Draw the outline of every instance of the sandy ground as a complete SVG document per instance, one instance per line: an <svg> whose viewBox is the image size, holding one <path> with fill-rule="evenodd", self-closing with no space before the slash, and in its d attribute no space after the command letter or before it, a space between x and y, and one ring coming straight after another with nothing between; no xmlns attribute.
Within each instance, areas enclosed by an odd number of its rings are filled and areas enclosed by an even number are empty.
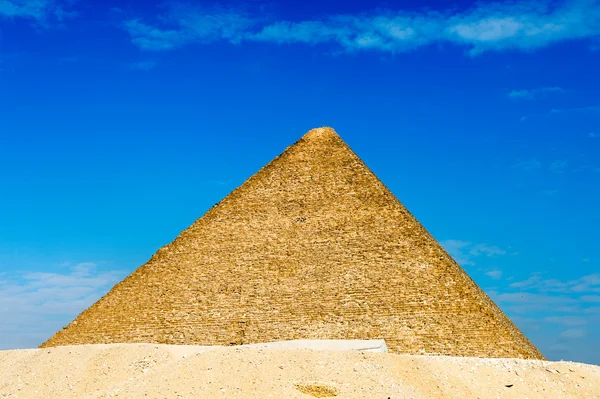
<svg viewBox="0 0 600 399"><path fill-rule="evenodd" d="M106 398L110 397L133 398L306 398L317 397L364 398L600 398L600 367L570 362L556 362L399 355L394 354L293 349L219 348L141 344L89 345L30 350L0 351L0 398Z"/></svg>

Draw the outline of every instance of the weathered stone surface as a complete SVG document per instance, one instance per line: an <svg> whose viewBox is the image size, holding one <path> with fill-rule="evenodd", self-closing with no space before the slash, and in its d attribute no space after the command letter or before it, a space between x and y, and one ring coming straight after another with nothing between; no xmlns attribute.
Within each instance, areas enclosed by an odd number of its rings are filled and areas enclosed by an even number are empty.
<svg viewBox="0 0 600 399"><path fill-rule="evenodd" d="M350 351L375 352L388 353L387 345L384 340L376 340L297 340L270 342L253 344L239 345L243 348L270 349L308 349L317 350Z"/></svg>
<svg viewBox="0 0 600 399"><path fill-rule="evenodd" d="M298 339L385 339L390 352L401 353L493 357L544 358L541 354L352 151L331 128L313 129L214 207L101 299L41 346L101 343L150 343L216 345L232 345Z"/></svg>

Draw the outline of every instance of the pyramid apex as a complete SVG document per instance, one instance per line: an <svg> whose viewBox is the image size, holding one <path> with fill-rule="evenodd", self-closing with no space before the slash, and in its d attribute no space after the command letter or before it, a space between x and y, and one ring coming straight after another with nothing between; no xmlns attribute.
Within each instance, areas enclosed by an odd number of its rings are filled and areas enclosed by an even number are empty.
<svg viewBox="0 0 600 399"><path fill-rule="evenodd" d="M544 359L542 355L351 149L331 127L319 127L310 131L214 207L134 272L41 346L107 343L152 343L190 345L230 345L303 339L383 339L392 353Z"/></svg>
<svg viewBox="0 0 600 399"><path fill-rule="evenodd" d="M339 138L339 136L332 127L320 127L312 129L303 136L303 140L313 140L317 139L319 140L324 139Z"/></svg>

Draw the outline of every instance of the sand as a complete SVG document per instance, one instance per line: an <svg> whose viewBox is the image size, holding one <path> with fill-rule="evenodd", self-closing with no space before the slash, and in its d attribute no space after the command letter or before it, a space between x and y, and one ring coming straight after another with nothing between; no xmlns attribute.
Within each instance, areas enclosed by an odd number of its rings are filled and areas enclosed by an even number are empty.
<svg viewBox="0 0 600 399"><path fill-rule="evenodd" d="M0 398L218 398L310 398L315 397L366 398L600 398L600 367L572 362L552 362L535 360L491 359L404 355L381 353L295 349L217 348L145 344L113 344L109 345L86 345L26 350L0 351Z"/></svg>

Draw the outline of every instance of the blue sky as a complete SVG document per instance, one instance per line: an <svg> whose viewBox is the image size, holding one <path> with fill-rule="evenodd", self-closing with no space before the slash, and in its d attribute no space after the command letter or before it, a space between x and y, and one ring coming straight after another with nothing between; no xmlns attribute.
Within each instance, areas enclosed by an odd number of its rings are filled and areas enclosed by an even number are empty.
<svg viewBox="0 0 600 399"><path fill-rule="evenodd" d="M548 358L600 363L600 257L598 250L600 207L600 4L599 0L484 2L400 2L304 1L301 6L283 2L237 2L0 0L0 320L0 349L32 347L39 344L151 256L220 199L313 127L331 125Z"/></svg>

